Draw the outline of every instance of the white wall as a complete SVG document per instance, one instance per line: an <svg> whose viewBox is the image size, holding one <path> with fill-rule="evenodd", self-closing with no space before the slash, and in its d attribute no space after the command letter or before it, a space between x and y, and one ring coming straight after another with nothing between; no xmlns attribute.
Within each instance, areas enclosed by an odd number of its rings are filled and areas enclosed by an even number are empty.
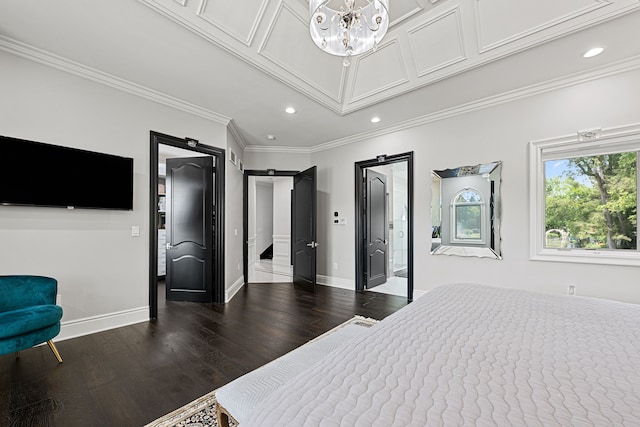
<svg viewBox="0 0 640 427"><path fill-rule="evenodd" d="M301 171L306 169L311 166L309 153L305 153L281 151L275 151L259 152L247 150L244 154L245 158L245 169L260 170L274 169L282 171Z"/></svg>
<svg viewBox="0 0 640 427"><path fill-rule="evenodd" d="M235 139L232 132L227 131L227 138L225 172L225 240L225 286L226 292L225 301L229 300L244 284L244 279L242 267L243 261L243 174L238 167L229 161L229 150L233 150L236 154L237 162L243 161L243 151L240 145Z"/></svg>
<svg viewBox="0 0 640 427"><path fill-rule="evenodd" d="M256 240L256 220L257 216L256 207L256 191L255 176L248 176L248 194L246 195L248 202L248 222L247 233L248 239L247 243L248 247L248 269L251 270L254 266L257 259Z"/></svg>
<svg viewBox="0 0 640 427"><path fill-rule="evenodd" d="M180 137L189 136L211 146L225 147L226 126L24 59L0 51L1 77L0 82L0 133L4 135L130 157L134 158L134 211L72 210L55 208L0 206L0 274L38 274L52 276L58 280L62 306L64 310L62 338L148 319L149 165L150 130ZM140 237L131 237L131 225L140 225Z"/></svg>
<svg viewBox="0 0 640 427"><path fill-rule="evenodd" d="M452 117L328 150L312 153L311 163L318 166L319 211L318 216L320 224L329 224L332 211L339 211L348 221L346 229L326 226L319 227L318 274L332 277L338 280L354 281L354 197L353 162L374 158L379 154L393 154L414 151L414 251L415 289L427 291L438 285L455 282L474 282L549 292L565 293L569 283L576 284L578 294L640 303L640 290L637 267L609 266L553 262L529 261L528 141L575 133L579 130L601 127L611 127L640 122L640 80L640 70L634 70ZM430 230L431 170L502 160L502 260L497 260L430 255ZM331 268L334 262L338 263L338 269Z"/></svg>
<svg viewBox="0 0 640 427"><path fill-rule="evenodd" d="M262 180L256 180L256 253L258 257L266 249L273 243L273 182Z"/></svg>
<svg viewBox="0 0 640 427"><path fill-rule="evenodd" d="M278 272L289 273L291 262L291 193L293 186L293 178L289 177L273 177L273 184L273 265L274 271Z"/></svg>
<svg viewBox="0 0 640 427"><path fill-rule="evenodd" d="M407 179L408 173L408 162L400 162L392 164L393 176L393 190L392 205L393 230L390 234L390 241L392 242L393 254L393 263L392 267L394 272L407 267L408 257L408 223L407 219L408 197L408 183Z"/></svg>

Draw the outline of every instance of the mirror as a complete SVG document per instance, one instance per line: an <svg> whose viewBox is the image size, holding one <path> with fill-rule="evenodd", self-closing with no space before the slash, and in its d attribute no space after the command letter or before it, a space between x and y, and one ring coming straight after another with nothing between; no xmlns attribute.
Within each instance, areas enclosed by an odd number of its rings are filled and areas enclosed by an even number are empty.
<svg viewBox="0 0 640 427"><path fill-rule="evenodd" d="M431 254L485 257L501 260L500 243L500 207L501 161L471 166L463 166L452 169L438 170L432 171L432 201L431 205L432 227L432 236Z"/></svg>

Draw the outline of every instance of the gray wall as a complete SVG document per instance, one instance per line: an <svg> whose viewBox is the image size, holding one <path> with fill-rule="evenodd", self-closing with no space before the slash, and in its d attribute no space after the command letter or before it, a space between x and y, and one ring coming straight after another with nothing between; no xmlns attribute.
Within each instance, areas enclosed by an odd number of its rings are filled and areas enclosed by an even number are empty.
<svg viewBox="0 0 640 427"><path fill-rule="evenodd" d="M2 74L0 81L0 132L4 135L130 157L134 158L134 211L117 211L6 206L0 206L0 274L35 274L51 276L59 281L59 300L64 309L62 338L135 322L148 320L149 194L150 130L180 137L189 136L211 146L226 147L226 126L119 90L0 51ZM140 226L140 237L131 237L131 228L135 225Z"/></svg>

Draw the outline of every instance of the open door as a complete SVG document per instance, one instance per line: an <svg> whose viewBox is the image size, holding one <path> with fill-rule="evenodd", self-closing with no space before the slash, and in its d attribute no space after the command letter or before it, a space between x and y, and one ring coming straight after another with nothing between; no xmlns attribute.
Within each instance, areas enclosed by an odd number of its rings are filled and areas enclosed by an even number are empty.
<svg viewBox="0 0 640 427"><path fill-rule="evenodd" d="M212 302L214 249L213 220L213 198L214 178L213 159L210 155L203 157L166 159L166 193L167 211L166 215L167 243L166 256L167 262L166 279L166 300L178 301Z"/></svg>
<svg viewBox="0 0 640 427"><path fill-rule="evenodd" d="M365 216L366 256L365 268L366 280L366 288L369 289L387 282L387 248L388 244L387 233L387 199L386 176L382 174L366 168L366 212Z"/></svg>
<svg viewBox="0 0 640 427"><path fill-rule="evenodd" d="M292 200L293 222L292 233L293 251L292 255L293 269L293 281L295 285L299 285L312 291L316 282L316 248L318 244L316 240L316 212L317 198L316 167L314 166L295 175L294 179Z"/></svg>
<svg viewBox="0 0 640 427"><path fill-rule="evenodd" d="M413 151L400 154L388 155L384 154L368 160L359 161L355 163L355 232L355 290L360 291L366 290L370 286L368 282L370 277L377 274L369 271L367 265L370 255L367 242L375 240L372 232L368 238L367 210L372 211L371 200L367 200L367 193L374 193L368 188L367 173L370 169L388 165L397 164L402 173L398 176L392 171L387 182L392 199L387 202L386 193L384 200L392 206L400 200L404 202L396 209L390 210L384 209L387 215L392 214L392 216L384 221L393 222L393 238L397 243L399 239L405 239L401 251L405 252L390 257L393 245L386 244L385 250L390 253L388 257L395 261L399 259L406 263L406 272L401 277L406 277L406 293L408 301L413 301ZM403 192L396 192L395 187L396 179L407 180ZM381 182L374 184L371 180L372 187L381 187ZM388 191L380 191L380 196ZM372 253L378 250L372 247ZM388 276L398 276L392 273Z"/></svg>

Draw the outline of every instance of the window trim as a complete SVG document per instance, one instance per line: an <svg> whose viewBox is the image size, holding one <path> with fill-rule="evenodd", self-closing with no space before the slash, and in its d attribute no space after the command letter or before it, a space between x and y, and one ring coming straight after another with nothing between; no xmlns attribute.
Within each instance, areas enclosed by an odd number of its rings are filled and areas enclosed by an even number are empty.
<svg viewBox="0 0 640 427"><path fill-rule="evenodd" d="M640 266L640 246L635 251L619 250L615 251L597 250L548 248L544 248L545 234L545 204L546 200L544 175L544 161L556 158L565 158L574 154L576 150L586 151L585 155L593 155L597 152L628 151L640 151L640 123L613 128L578 131L575 135L571 135L540 140L530 141L529 146L529 154L530 238L530 259L537 261L571 262L597 264ZM637 170L636 177L637 194L640 194L640 170ZM640 196L636 202L640 205Z"/></svg>

